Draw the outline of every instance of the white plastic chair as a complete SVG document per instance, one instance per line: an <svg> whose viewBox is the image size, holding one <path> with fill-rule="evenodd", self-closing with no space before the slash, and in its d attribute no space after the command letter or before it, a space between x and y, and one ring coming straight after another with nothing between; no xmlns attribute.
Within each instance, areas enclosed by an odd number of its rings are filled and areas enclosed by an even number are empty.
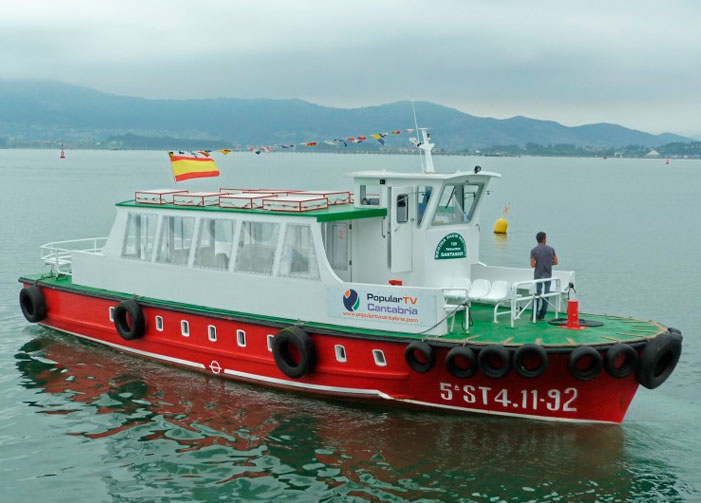
<svg viewBox="0 0 701 503"><path fill-rule="evenodd" d="M467 294L470 290L471 286L471 282L468 278L460 277L455 277L451 282L449 289L444 290L444 295L448 304L459 304L465 302L467 299Z"/></svg>
<svg viewBox="0 0 701 503"><path fill-rule="evenodd" d="M472 283L469 293L470 299L477 300L481 300L490 293L491 286L490 282L485 279L475 279Z"/></svg>
<svg viewBox="0 0 701 503"><path fill-rule="evenodd" d="M488 294L480 299L484 302L497 302L505 300L510 296L511 289L511 285L506 281L494 281L492 284Z"/></svg>

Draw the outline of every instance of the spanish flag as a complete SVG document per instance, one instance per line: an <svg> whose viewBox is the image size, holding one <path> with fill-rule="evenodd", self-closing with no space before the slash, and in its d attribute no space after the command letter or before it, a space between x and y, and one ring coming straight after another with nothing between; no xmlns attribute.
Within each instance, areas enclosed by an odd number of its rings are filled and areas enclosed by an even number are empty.
<svg viewBox="0 0 701 503"><path fill-rule="evenodd" d="M196 178L211 177L219 176L220 173L215 162L212 158L205 157L203 158L175 155L171 152L169 152L171 166L175 182Z"/></svg>

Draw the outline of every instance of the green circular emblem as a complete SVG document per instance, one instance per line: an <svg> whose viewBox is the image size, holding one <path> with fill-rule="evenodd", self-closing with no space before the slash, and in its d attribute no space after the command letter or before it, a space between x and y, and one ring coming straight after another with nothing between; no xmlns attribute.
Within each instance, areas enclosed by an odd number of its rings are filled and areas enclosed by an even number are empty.
<svg viewBox="0 0 701 503"><path fill-rule="evenodd" d="M435 260L447 259L466 258L466 244L464 238L459 233L450 233L441 239L436 248L434 256Z"/></svg>

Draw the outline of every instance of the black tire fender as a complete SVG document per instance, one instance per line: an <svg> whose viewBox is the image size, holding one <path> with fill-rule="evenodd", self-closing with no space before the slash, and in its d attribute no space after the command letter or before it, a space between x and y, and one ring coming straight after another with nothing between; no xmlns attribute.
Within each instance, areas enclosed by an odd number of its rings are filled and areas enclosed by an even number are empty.
<svg viewBox="0 0 701 503"><path fill-rule="evenodd" d="M675 368L681 354L682 346L682 339L681 332L667 332L660 335L649 341L643 350L638 360L638 364L636 370L636 378L641 385L649 389L654 389L663 384Z"/></svg>
<svg viewBox="0 0 701 503"><path fill-rule="evenodd" d="M36 285L32 285L21 289L19 296L19 301L22 312L26 320L32 323L36 323L46 318L47 308L45 300L40 288Z"/></svg>
<svg viewBox="0 0 701 503"><path fill-rule="evenodd" d="M274 336L272 343L272 350L275 362L280 371L289 377L297 379L313 371L316 365L317 359L315 347L311 337L305 330L298 326L291 326L283 329ZM291 347L293 345L299 355L299 361L296 361L291 352Z"/></svg>
<svg viewBox="0 0 701 503"><path fill-rule="evenodd" d="M115 327L118 333L124 340L131 341L142 337L145 332L145 317L141 307L135 300L123 300L115 308L113 316Z"/></svg>
<svg viewBox="0 0 701 503"><path fill-rule="evenodd" d="M513 367L517 373L523 377L531 379L541 376L547 368L548 362L548 356L545 350L542 346L535 344L526 344L519 347L515 352L513 358ZM529 368L525 366L525 359L534 356L538 359L539 363L536 368Z"/></svg>
<svg viewBox="0 0 701 503"><path fill-rule="evenodd" d="M580 346L572 351L569 358L568 367L571 374L574 378L580 381L588 381L593 379L599 375L603 367L603 363L601 355L596 349L588 346ZM581 359L587 357L591 358L591 362L587 368L581 369L578 365Z"/></svg>
<svg viewBox="0 0 701 503"><path fill-rule="evenodd" d="M473 350L467 347L452 347L447 354L445 360L445 364L446 368L451 375L457 378L470 378L474 376L478 369L478 365L476 356ZM469 366L465 368L456 363L456 358L463 358L469 362Z"/></svg>
<svg viewBox="0 0 701 503"><path fill-rule="evenodd" d="M499 379L505 377L511 369L511 352L503 346L495 345L490 345L479 351L478 358L479 367L483 374L490 378ZM501 366L496 366L491 363L493 359L501 360Z"/></svg>
<svg viewBox="0 0 701 503"><path fill-rule="evenodd" d="M607 350L604 362L604 366L606 370L612 377L620 379L626 377L635 371L638 358L637 352L630 346L626 344L615 344ZM622 355L624 359L620 366L616 367L616 362Z"/></svg>
<svg viewBox="0 0 701 503"><path fill-rule="evenodd" d="M430 371L433 367L435 363L435 353L433 347L426 343L425 342L415 341L406 346L405 353L405 360L411 369L420 373L425 373ZM419 360L416 353L420 353L425 361Z"/></svg>

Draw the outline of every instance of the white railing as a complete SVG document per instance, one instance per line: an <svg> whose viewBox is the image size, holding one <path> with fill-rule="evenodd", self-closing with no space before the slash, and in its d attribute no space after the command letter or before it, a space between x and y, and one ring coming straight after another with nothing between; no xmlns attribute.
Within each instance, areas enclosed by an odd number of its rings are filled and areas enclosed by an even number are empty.
<svg viewBox="0 0 701 503"><path fill-rule="evenodd" d="M530 305L532 309L532 322L536 322L536 314L537 300L541 298L543 302L548 302L548 298L556 297L554 308L557 316L562 310L562 295L567 292L562 289L561 279L555 277L516 282L512 284L510 298L511 308L509 312L511 320L511 327L514 327L515 320L519 319L523 313ZM545 293L545 286L541 287L541 293L537 295L537 289L536 285L545 283L547 282L552 283L548 293ZM518 293L528 290L527 294ZM495 322L497 313L495 308ZM507 314L504 312L498 314Z"/></svg>
<svg viewBox="0 0 701 503"><path fill-rule="evenodd" d="M105 246L107 239L106 237L99 237L95 238L88 238L73 240L58 241L45 244L40 247L42 263L51 268L51 272L56 275L72 275L72 254L75 252L81 253L100 254Z"/></svg>

